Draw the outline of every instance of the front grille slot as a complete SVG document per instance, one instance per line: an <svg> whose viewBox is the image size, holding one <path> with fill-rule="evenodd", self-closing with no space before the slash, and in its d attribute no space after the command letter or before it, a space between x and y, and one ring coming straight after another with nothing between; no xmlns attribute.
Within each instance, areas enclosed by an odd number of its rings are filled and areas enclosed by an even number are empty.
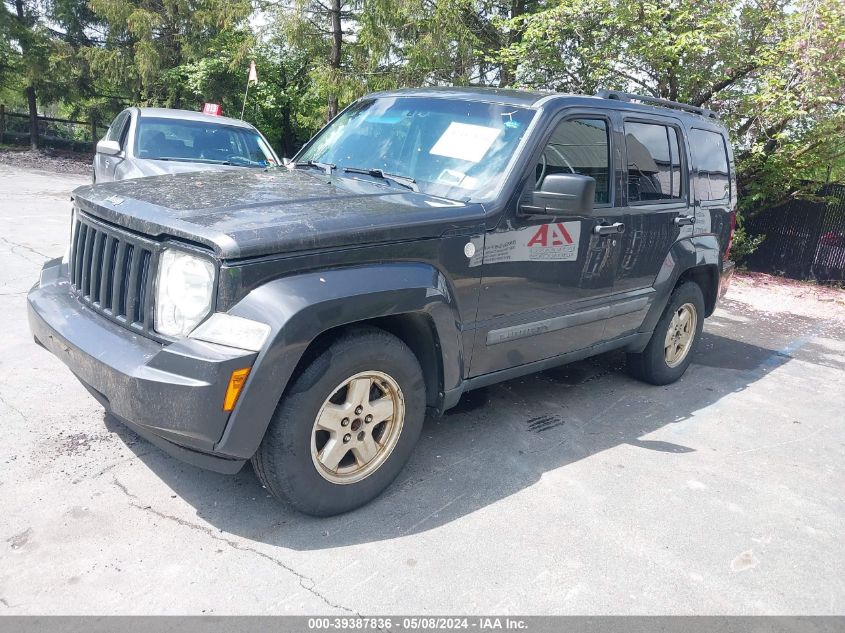
<svg viewBox="0 0 845 633"><path fill-rule="evenodd" d="M99 296L101 269L102 254L105 244L105 234L101 232L97 232L94 236L91 261L90 282L88 290L88 296L93 303L99 303Z"/></svg>
<svg viewBox="0 0 845 633"><path fill-rule="evenodd" d="M111 271L114 271L116 254L118 245L118 240L112 236L107 236L105 243L102 267L100 278L99 301L100 307L105 309L112 310L112 296L113 281Z"/></svg>
<svg viewBox="0 0 845 633"><path fill-rule="evenodd" d="M154 242L77 216L69 269L71 285L78 297L91 308L128 327L150 333L153 326L151 315L153 269L157 261L158 245Z"/></svg>

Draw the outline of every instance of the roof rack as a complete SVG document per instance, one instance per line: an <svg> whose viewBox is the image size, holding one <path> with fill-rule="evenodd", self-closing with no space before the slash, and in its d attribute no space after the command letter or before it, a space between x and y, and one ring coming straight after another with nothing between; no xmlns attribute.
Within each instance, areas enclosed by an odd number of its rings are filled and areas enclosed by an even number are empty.
<svg viewBox="0 0 845 633"><path fill-rule="evenodd" d="M711 109L704 108L660 98L636 94L613 90L600 90L594 95L601 98L611 99L628 102L635 101L645 104L659 106L686 111L710 118L719 119L719 115Z"/></svg>

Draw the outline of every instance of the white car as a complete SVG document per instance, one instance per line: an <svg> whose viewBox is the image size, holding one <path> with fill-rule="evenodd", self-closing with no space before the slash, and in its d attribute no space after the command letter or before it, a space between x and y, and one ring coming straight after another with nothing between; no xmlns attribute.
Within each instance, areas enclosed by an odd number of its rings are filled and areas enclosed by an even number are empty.
<svg viewBox="0 0 845 633"><path fill-rule="evenodd" d="M267 141L255 127L241 120L176 109L130 107L118 114L111 124L104 138L97 143L93 167L94 183L191 171L245 168L261 168L279 165L280 160Z"/></svg>

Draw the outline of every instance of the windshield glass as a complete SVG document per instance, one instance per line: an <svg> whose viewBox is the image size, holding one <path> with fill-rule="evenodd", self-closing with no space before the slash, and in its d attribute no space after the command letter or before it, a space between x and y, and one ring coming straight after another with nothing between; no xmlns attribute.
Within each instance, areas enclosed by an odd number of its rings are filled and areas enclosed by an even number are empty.
<svg viewBox="0 0 845 633"><path fill-rule="evenodd" d="M318 135L297 159L298 164L312 161L336 166L338 175L358 176L343 173L344 168L362 168L412 178L421 192L448 198L465 199L484 198L496 189L506 168L535 113L532 109L489 103L440 98L400 97L384 97L362 100L352 105Z"/></svg>
<svg viewBox="0 0 845 633"><path fill-rule="evenodd" d="M265 167L275 165L276 161L272 152L262 137L252 129L199 121L149 117L140 117L138 125L135 153L137 158L228 164L251 167Z"/></svg>

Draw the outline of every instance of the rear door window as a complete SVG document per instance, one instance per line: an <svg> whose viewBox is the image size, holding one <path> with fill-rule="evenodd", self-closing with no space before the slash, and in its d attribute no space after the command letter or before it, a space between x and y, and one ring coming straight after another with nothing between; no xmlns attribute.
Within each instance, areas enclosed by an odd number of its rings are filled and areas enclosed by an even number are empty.
<svg viewBox="0 0 845 633"><path fill-rule="evenodd" d="M730 174L727 149L724 137L716 132L693 128L689 136L696 169L695 176L695 192L698 200L705 201L723 200L730 197Z"/></svg>
<svg viewBox="0 0 845 633"><path fill-rule="evenodd" d="M676 201L684 197L684 186L678 132L676 128L663 124L625 121L625 131L628 174L628 197L630 203Z"/></svg>

